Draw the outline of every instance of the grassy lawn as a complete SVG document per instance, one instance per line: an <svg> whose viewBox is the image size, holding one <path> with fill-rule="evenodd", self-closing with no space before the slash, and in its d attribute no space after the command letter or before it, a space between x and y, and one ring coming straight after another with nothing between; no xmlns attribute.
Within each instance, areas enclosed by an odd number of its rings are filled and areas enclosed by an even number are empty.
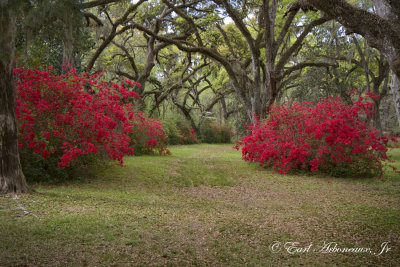
<svg viewBox="0 0 400 267"><path fill-rule="evenodd" d="M388 171L385 175L385 180L369 179L332 178L319 175L282 175L242 161L240 153L232 149L230 145L195 145L171 147L172 156L147 156L127 158L125 167L115 166L102 171L92 179L82 182L73 182L61 185L34 185L37 192L29 195L21 195L16 199L9 195L0 197L0 266L38 266L42 265L67 266L187 265L250 266L400 266L400 176ZM321 249L324 243L336 242L336 248L368 248L372 252L331 252ZM299 242L297 247L304 248L302 252L289 249L288 242ZM400 168L400 148L392 151ZM388 242L389 251L379 254L383 242ZM334 243L329 246L333 251Z"/></svg>

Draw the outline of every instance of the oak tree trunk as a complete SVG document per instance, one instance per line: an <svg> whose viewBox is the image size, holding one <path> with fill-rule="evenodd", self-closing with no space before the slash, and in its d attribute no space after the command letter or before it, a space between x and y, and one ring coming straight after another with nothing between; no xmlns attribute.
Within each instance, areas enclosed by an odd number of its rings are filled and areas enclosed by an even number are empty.
<svg viewBox="0 0 400 267"><path fill-rule="evenodd" d="M74 63L74 46L73 25L73 13L68 13L67 11L64 15L64 25L63 46L63 63L67 63L71 64L71 67L75 66Z"/></svg>
<svg viewBox="0 0 400 267"><path fill-rule="evenodd" d="M15 17L9 3L0 3L0 61L0 193L20 193L27 192L28 188L25 179L20 162L18 149L16 109L15 93L13 83L13 72L12 68L14 51Z"/></svg>
<svg viewBox="0 0 400 267"><path fill-rule="evenodd" d="M27 192L28 188L22 170L19 157L17 141L17 130L15 96L13 84L12 82L13 78L11 71L7 65L6 66L3 61L0 64L0 129L0 193L18 193Z"/></svg>
<svg viewBox="0 0 400 267"><path fill-rule="evenodd" d="M394 105L395 111L396 111L396 115L399 126L400 126L400 81L398 77L392 73L391 88Z"/></svg>
<svg viewBox="0 0 400 267"><path fill-rule="evenodd" d="M399 48L397 49L388 42L384 42L385 49L385 53L384 53L388 60L392 70L391 90L398 123L400 124L400 59ZM390 7L386 1L382 0L373 0L377 15L378 14L381 17L393 22L397 21L398 22L400 18L400 14L396 14L396 12Z"/></svg>

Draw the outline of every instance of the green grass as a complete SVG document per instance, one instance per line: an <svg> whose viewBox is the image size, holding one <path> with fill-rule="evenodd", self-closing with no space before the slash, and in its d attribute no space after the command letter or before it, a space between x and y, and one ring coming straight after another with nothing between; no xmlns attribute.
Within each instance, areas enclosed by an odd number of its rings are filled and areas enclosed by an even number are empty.
<svg viewBox="0 0 400 267"><path fill-rule="evenodd" d="M127 158L124 167L115 166L105 169L86 181L66 183L61 185L32 185L37 192L14 199L10 195L0 196L0 266L39 266L43 265L60 266L125 266L169 265L176 266L197 265L238 266L242 265L259 266L398 266L400 262L400 176L388 170L383 181L377 179L341 178L302 174L282 175L242 161L239 152L232 149L230 145L194 145L171 147L172 156L146 156ZM367 247L378 253L383 242L389 242L390 251L379 256L368 253L321 253L309 252L291 254L284 250L276 253L271 252L270 247L275 240L284 243L297 240L299 246L306 247L312 244L312 249L322 246L324 242L336 242L338 247ZM394 165L400 168L400 149L395 149L390 152L396 161Z"/></svg>

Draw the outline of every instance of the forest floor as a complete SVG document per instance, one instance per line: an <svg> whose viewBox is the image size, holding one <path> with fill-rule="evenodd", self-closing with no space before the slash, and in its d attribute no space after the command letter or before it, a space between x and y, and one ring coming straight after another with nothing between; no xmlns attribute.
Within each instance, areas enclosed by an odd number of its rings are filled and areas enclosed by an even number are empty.
<svg viewBox="0 0 400 267"><path fill-rule="evenodd" d="M317 174L311 175L299 174L281 175L253 164L242 162L240 152L232 149L232 145L193 145L172 147L172 156L144 156L127 158L124 167L114 166L101 171L92 179L55 185L44 184L34 185L35 193L14 197L10 195L0 196L0 266L115 266L160 265L181 266L192 265L237 266L241 265L262 266L400 266L400 175L387 171L384 181L373 178L335 178ZM400 148L392 151L400 168ZM335 249L364 248L360 251L334 252ZM299 242L292 245L287 242Z"/></svg>

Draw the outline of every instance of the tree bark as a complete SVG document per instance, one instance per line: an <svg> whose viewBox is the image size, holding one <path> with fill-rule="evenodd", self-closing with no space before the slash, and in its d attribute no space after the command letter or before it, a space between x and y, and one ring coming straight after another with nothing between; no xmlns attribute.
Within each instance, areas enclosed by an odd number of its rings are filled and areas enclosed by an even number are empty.
<svg viewBox="0 0 400 267"><path fill-rule="evenodd" d="M391 67L392 71L391 89L397 120L400 127L400 66L400 48L398 48L396 54L396 48L388 43L387 42L387 46L385 55L387 58ZM400 15L395 12L386 1L382 0L374 0L374 5L377 13L380 17L385 18L391 21L395 21L399 22ZM400 32L399 35L400 38Z"/></svg>
<svg viewBox="0 0 400 267"><path fill-rule="evenodd" d="M398 77L392 73L391 88L394 105L394 107L396 112L397 120L400 127L400 81Z"/></svg>
<svg viewBox="0 0 400 267"><path fill-rule="evenodd" d="M22 169L19 158L17 132L18 132L16 116L16 108L15 93L13 83L13 66L15 30L15 15L12 9L12 4L7 1L0 2L0 34L1 38L0 43L0 193L23 193L28 191L28 187Z"/></svg>
<svg viewBox="0 0 400 267"><path fill-rule="evenodd" d="M73 13L67 13L67 11L64 15L64 26L63 47L63 63L69 63L73 68L74 64L74 46L73 25Z"/></svg>

